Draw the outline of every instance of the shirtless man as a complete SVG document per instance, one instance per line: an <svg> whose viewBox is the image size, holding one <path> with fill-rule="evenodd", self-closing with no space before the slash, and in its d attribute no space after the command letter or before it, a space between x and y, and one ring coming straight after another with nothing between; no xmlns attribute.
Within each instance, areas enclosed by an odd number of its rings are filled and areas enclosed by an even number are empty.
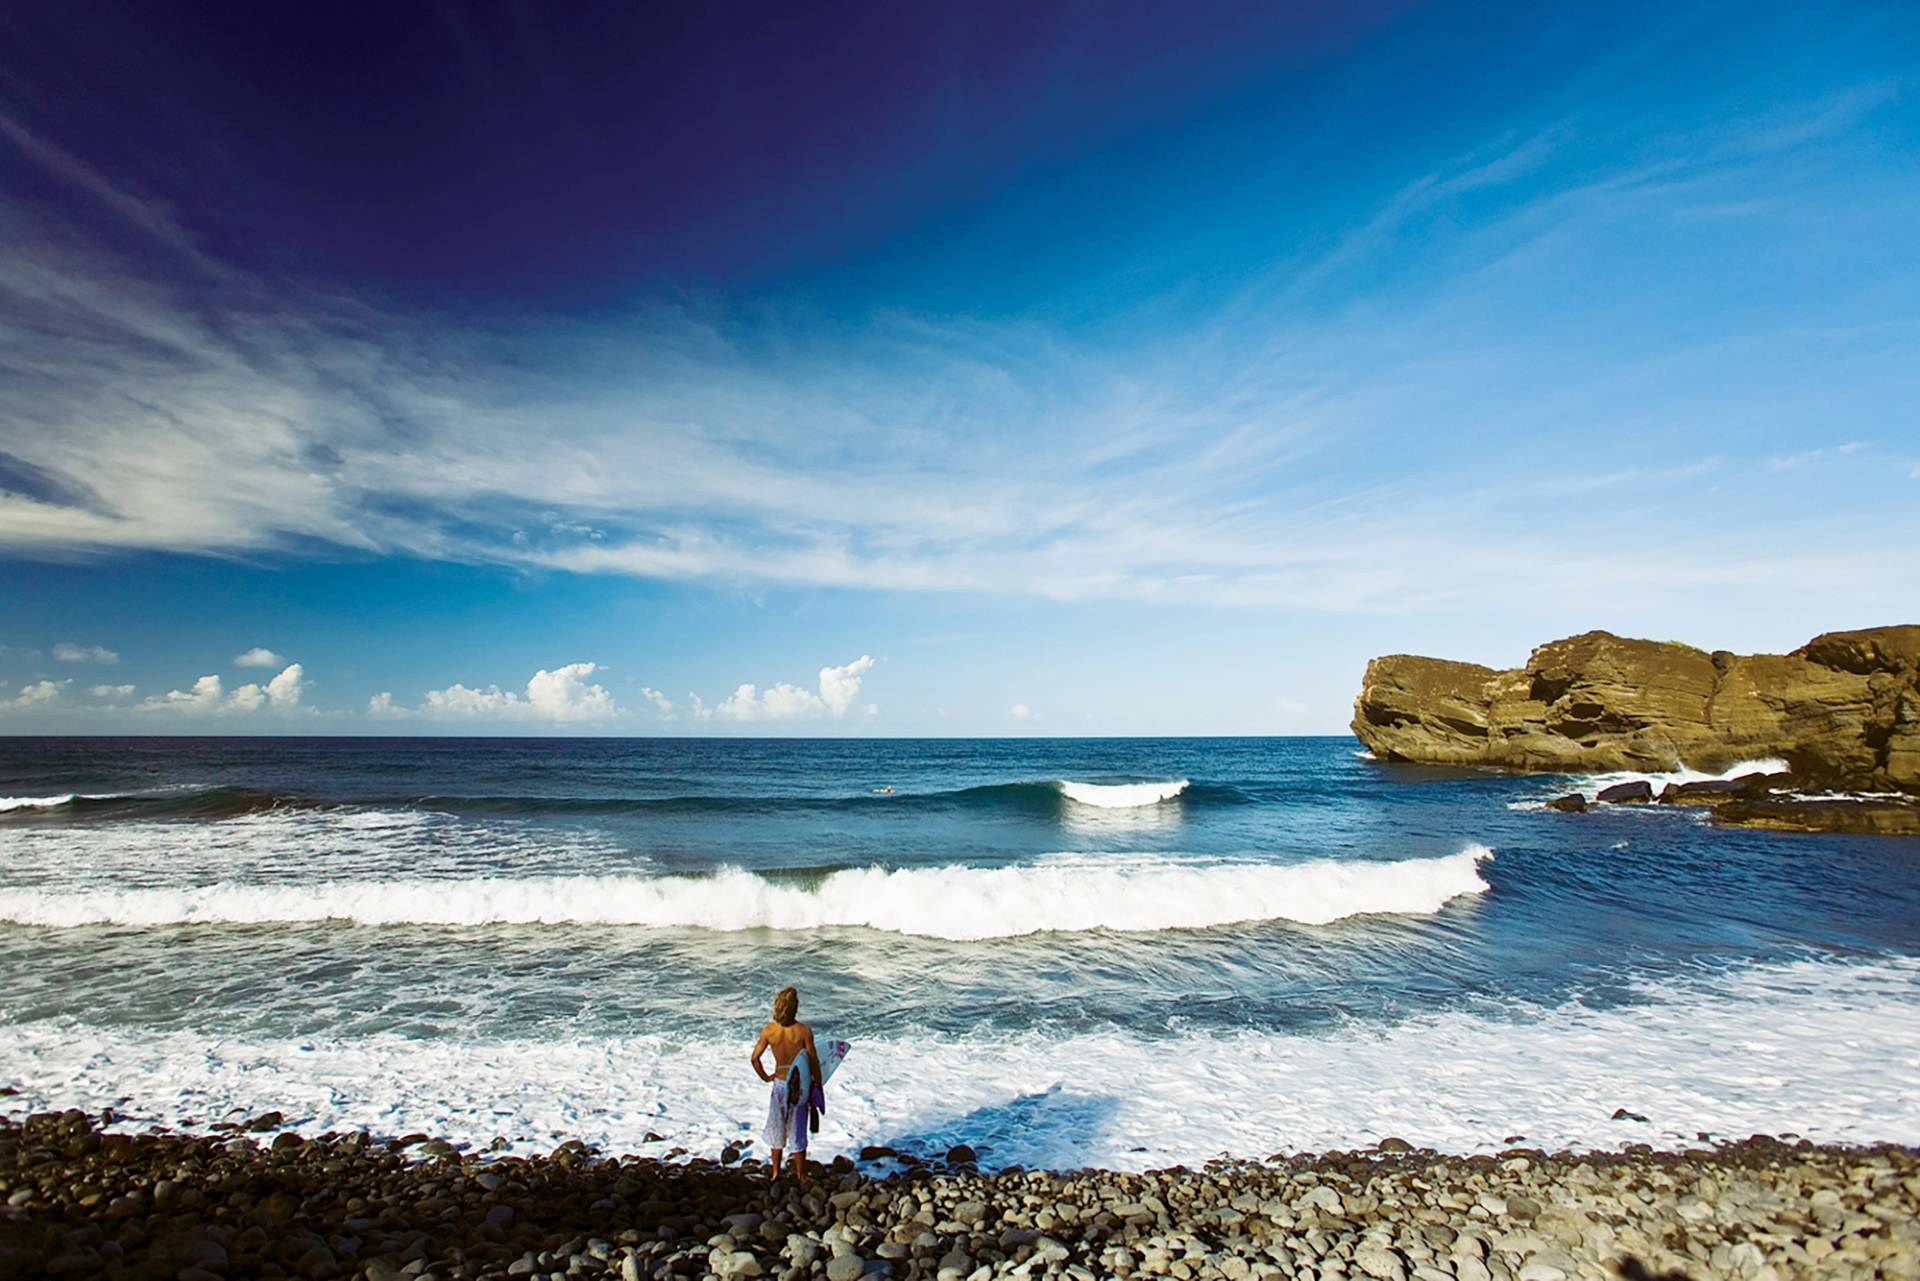
<svg viewBox="0 0 1920 1281"><path fill-rule="evenodd" d="M757 1075L771 1084L768 1115L763 1137L770 1150L771 1179L778 1181L783 1151L791 1147L793 1176L803 1188L807 1182L805 1156L808 1140L808 1095L813 1084L821 1080L821 1068L810 1025L797 1022L798 991L792 986L781 989L773 1000L773 1020L763 1027L749 1058ZM775 1063L771 1073L762 1066L761 1055L771 1050ZM795 1062L804 1052L805 1062L797 1067Z"/></svg>

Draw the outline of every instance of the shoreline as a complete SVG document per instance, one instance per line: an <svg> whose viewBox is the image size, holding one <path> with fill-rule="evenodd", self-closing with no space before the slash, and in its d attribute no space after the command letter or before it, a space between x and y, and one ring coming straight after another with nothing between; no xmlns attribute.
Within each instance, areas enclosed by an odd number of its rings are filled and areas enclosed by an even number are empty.
<svg viewBox="0 0 1920 1281"><path fill-rule="evenodd" d="M1561 1281L1573 1277L1920 1277L1920 1148L1891 1144L1847 1148L1763 1137L1680 1151L1550 1152L1524 1147L1489 1156L1450 1156L1387 1139L1377 1148L1153 1171L976 1171L964 1158L873 1177L844 1156L815 1171L811 1190L770 1192L759 1162L600 1155L576 1140L533 1158L461 1151L421 1135L381 1144L361 1131L307 1138L284 1131L265 1144L249 1134L102 1133L102 1118L73 1110L0 1120L0 1272L10 1277L312 1278L671 1278L980 1281L993 1275L1307 1281Z"/></svg>

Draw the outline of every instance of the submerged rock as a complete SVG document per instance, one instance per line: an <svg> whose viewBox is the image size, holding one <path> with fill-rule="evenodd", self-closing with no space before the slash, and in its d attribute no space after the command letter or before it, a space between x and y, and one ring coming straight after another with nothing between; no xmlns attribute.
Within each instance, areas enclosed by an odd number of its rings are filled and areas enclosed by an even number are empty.
<svg viewBox="0 0 1920 1281"><path fill-rule="evenodd" d="M1615 770L1721 769L1747 759L1783 757L1796 778L1821 786L1920 792L1920 624L1823 634L1788 655L1741 655L1596 631L1541 645L1521 668L1504 670L1406 654L1378 658L1369 663L1355 707L1352 730L1378 760L1492 766L1548 772L1593 772Z"/></svg>
<svg viewBox="0 0 1920 1281"><path fill-rule="evenodd" d="M1920 802L1843 797L1824 799L1775 798L1731 801L1714 809L1713 820L1716 825L1798 832L1824 832L1881 835L1920 835Z"/></svg>

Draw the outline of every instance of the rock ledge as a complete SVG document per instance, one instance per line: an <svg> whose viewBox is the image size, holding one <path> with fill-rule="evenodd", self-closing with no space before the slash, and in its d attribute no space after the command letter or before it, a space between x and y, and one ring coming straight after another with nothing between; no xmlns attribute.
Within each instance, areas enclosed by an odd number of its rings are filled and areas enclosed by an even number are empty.
<svg viewBox="0 0 1920 1281"><path fill-rule="evenodd" d="M1518 669L1498 670L1468 663L1409 655L1389 655L1369 662L1355 706L1353 732L1378 760L1499 767L1540 772L1592 772L1616 770L1722 769L1745 760L1772 757L1787 760L1796 783L1807 787L1920 794L1920 624L1826 633L1786 655L1740 655L1595 631L1542 645Z"/></svg>

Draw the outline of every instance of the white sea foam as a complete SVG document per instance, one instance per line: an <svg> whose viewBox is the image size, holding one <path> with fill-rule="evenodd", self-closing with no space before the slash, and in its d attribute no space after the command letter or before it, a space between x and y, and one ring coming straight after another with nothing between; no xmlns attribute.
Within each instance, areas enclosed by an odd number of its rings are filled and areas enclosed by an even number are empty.
<svg viewBox="0 0 1920 1281"><path fill-rule="evenodd" d="M220 883L182 888L76 889L53 885L0 889L0 920L40 926L347 921L370 925L578 924L731 930L855 927L958 940L1091 930L1154 931L1272 920L1319 924L1368 913L1431 914L1453 899L1485 890L1478 865L1493 852L1472 844L1454 856L1385 862L1046 865L843 870L812 885L781 883L733 868L705 877L578 876L301 882L274 884Z"/></svg>
<svg viewBox="0 0 1920 1281"><path fill-rule="evenodd" d="M1726 781L1751 773L1776 773L1790 770L1789 762L1778 758L1760 758L1738 762L1718 772L1703 771L1684 767L1669 771L1644 772L1634 771L1615 771L1582 776L1576 779L1573 788L1556 787L1547 795L1508 803L1507 808L1517 810L1536 810L1544 808L1547 800L1571 791L1580 792L1591 802L1600 790L1620 784L1641 781L1649 783L1656 798L1667 785L1713 781Z"/></svg>
<svg viewBox="0 0 1920 1281"><path fill-rule="evenodd" d="M1246 1034L1142 1040L1111 1033L1053 1037L907 1038L859 1043L832 1085L815 1150L823 1156L885 1142L929 1152L963 1140L981 1149L987 1164L1134 1167L1366 1144L1391 1134L1451 1152L1496 1151L1513 1134L1545 1147L1687 1146L1701 1130L1719 1137L1791 1132L1822 1141L1920 1143L1920 960L1864 963L1797 961L1636 991L1633 1003L1599 1011L1576 1005L1433 1015L1392 1026L1350 1025L1327 1035ZM402 1039L249 1041L225 1035L100 1027L62 1018L10 1026L0 1040L0 1077L22 1092L0 1102L12 1114L51 1108L114 1109L132 1123L203 1126L229 1115L281 1110L303 1132L364 1127L390 1135L420 1130L483 1146L498 1134L524 1153L576 1137L617 1152L661 1152L668 1144L644 1142L650 1129L699 1154L751 1137L765 1102L740 1060L750 1027L734 1038L443 1042ZM1646 1124L1611 1119L1617 1107L1648 1118Z"/></svg>
<svg viewBox="0 0 1920 1281"><path fill-rule="evenodd" d="M1179 796L1189 787L1189 779L1103 784L1060 779L1055 785L1066 798L1079 804L1103 808L1128 808L1155 805Z"/></svg>
<svg viewBox="0 0 1920 1281"><path fill-rule="evenodd" d="M256 811L213 822L125 820L74 830L64 825L0 822L0 864L9 890L58 886L70 891L184 889L254 879L261 869L320 869L342 881L376 881L396 865L425 880L497 875L505 869L526 876L632 868L646 860L605 833L578 829L559 831L504 819L468 819L407 809L286 808Z"/></svg>
<svg viewBox="0 0 1920 1281"><path fill-rule="evenodd" d="M76 799L73 793L52 796L36 797L14 797L0 796L0 812L22 809L55 808L70 804Z"/></svg>

